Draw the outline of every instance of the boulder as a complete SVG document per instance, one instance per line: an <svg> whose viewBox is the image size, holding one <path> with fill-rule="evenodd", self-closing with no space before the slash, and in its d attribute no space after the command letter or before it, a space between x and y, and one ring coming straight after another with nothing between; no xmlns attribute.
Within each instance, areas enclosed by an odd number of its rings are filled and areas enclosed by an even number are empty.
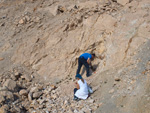
<svg viewBox="0 0 150 113"><path fill-rule="evenodd" d="M3 101L4 99L4 98L5 96L5 100L6 99L10 101L13 101L14 100L14 96L12 92L8 91L0 91L1 99L3 99L3 100L0 101Z"/></svg>
<svg viewBox="0 0 150 113"><path fill-rule="evenodd" d="M17 83L13 80L9 79L7 79L4 84L3 87L6 87L8 90L13 91L17 91L18 89Z"/></svg>
<svg viewBox="0 0 150 113"><path fill-rule="evenodd" d="M122 5L127 5L125 4L129 3L130 0L117 0L117 4L118 3Z"/></svg>

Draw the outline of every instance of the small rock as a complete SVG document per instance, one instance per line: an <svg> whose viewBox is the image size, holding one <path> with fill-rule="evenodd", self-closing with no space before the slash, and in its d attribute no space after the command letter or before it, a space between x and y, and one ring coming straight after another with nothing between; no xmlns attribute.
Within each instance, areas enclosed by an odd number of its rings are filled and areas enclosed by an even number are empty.
<svg viewBox="0 0 150 113"><path fill-rule="evenodd" d="M74 9L77 9L79 7L75 5L69 5L71 6L67 7L67 10L70 11Z"/></svg>
<svg viewBox="0 0 150 113"><path fill-rule="evenodd" d="M15 105L19 103L19 99L15 101L11 104Z"/></svg>
<svg viewBox="0 0 150 113"><path fill-rule="evenodd" d="M20 77L23 78L29 82L32 80L31 76L27 75L24 75Z"/></svg>
<svg viewBox="0 0 150 113"><path fill-rule="evenodd" d="M147 100L148 102L150 99L150 97L148 97Z"/></svg>
<svg viewBox="0 0 150 113"><path fill-rule="evenodd" d="M42 105L39 105L38 107L39 109L43 109L44 107L43 103Z"/></svg>
<svg viewBox="0 0 150 113"><path fill-rule="evenodd" d="M67 9L66 8L62 6L58 6L58 10L57 8L58 12L58 13L62 13L66 11Z"/></svg>
<svg viewBox="0 0 150 113"><path fill-rule="evenodd" d="M99 103L101 104L98 104L98 107L102 106L103 103Z"/></svg>
<svg viewBox="0 0 150 113"><path fill-rule="evenodd" d="M29 95L28 94L28 91L24 89L23 89L19 91L19 94L25 96Z"/></svg>
<svg viewBox="0 0 150 113"><path fill-rule="evenodd" d="M115 81L120 81L122 79L118 78L115 78Z"/></svg>
<svg viewBox="0 0 150 113"><path fill-rule="evenodd" d="M74 113L78 113L79 112L76 108L74 111Z"/></svg>
<svg viewBox="0 0 150 113"><path fill-rule="evenodd" d="M32 80L34 77L35 79L34 75L31 75Z"/></svg>
<svg viewBox="0 0 150 113"><path fill-rule="evenodd" d="M40 18L38 17L37 16L34 20L34 22L38 23L39 21L40 23Z"/></svg>
<svg viewBox="0 0 150 113"><path fill-rule="evenodd" d="M0 61L4 60L4 58L0 57Z"/></svg>
<svg viewBox="0 0 150 113"><path fill-rule="evenodd" d="M39 104L42 104L46 102L46 101L45 97L44 99L38 99Z"/></svg>
<svg viewBox="0 0 150 113"><path fill-rule="evenodd" d="M19 72L15 72L14 75L17 79L19 78L21 74Z"/></svg>
<svg viewBox="0 0 150 113"><path fill-rule="evenodd" d="M66 99L64 102L65 105L68 105L68 101Z"/></svg>
<svg viewBox="0 0 150 113"><path fill-rule="evenodd" d="M33 93L33 98L37 99L38 98L42 95L42 92L38 91L40 92L37 92Z"/></svg>
<svg viewBox="0 0 150 113"><path fill-rule="evenodd" d="M16 76L15 78L14 74L10 74L12 75L10 76L12 80L16 81Z"/></svg>
<svg viewBox="0 0 150 113"><path fill-rule="evenodd" d="M132 87L130 86L126 89L131 90L132 90Z"/></svg>
<svg viewBox="0 0 150 113"><path fill-rule="evenodd" d="M1 17L3 18L1 19L4 19L8 16L5 15Z"/></svg>
<svg viewBox="0 0 150 113"><path fill-rule="evenodd" d="M66 109L66 106L64 105L61 106L63 107L61 108Z"/></svg>
<svg viewBox="0 0 150 113"><path fill-rule="evenodd" d="M71 107L69 110L69 113L73 113L73 109Z"/></svg>
<svg viewBox="0 0 150 113"><path fill-rule="evenodd" d="M54 16L56 16L58 13L58 5L54 6L53 6L49 8L50 13Z"/></svg>
<svg viewBox="0 0 150 113"><path fill-rule="evenodd" d="M127 5L125 4L129 3L130 0L117 0L117 4L118 3L122 5Z"/></svg>
<svg viewBox="0 0 150 113"><path fill-rule="evenodd" d="M2 23L0 26L5 26L5 23Z"/></svg>
<svg viewBox="0 0 150 113"><path fill-rule="evenodd" d="M114 89L112 89L108 92L111 94L114 93Z"/></svg>
<svg viewBox="0 0 150 113"><path fill-rule="evenodd" d="M122 107L124 107L124 105L119 105Z"/></svg>
<svg viewBox="0 0 150 113"><path fill-rule="evenodd" d="M28 100L31 101L32 101L32 93L28 93Z"/></svg>
<svg viewBox="0 0 150 113"><path fill-rule="evenodd" d="M30 21L30 17L29 16L25 16L26 21Z"/></svg>
<svg viewBox="0 0 150 113"><path fill-rule="evenodd" d="M20 21L19 19L19 24L24 24L24 20L22 18Z"/></svg>
<svg viewBox="0 0 150 113"><path fill-rule="evenodd" d="M55 94L51 96L51 98L56 99L58 98L57 94Z"/></svg>
<svg viewBox="0 0 150 113"><path fill-rule="evenodd" d="M30 107L34 107L35 109L36 105L38 105L38 103L36 99L35 99L31 102Z"/></svg>
<svg viewBox="0 0 150 113"><path fill-rule="evenodd" d="M31 113L38 113L36 112L38 111L35 110L31 111Z"/></svg>
<svg viewBox="0 0 150 113"><path fill-rule="evenodd" d="M96 101L93 99L88 100L89 103L94 103Z"/></svg>
<svg viewBox="0 0 150 113"><path fill-rule="evenodd" d="M14 106L15 111L18 113L22 112L21 111L21 110L18 106Z"/></svg>
<svg viewBox="0 0 150 113"><path fill-rule="evenodd" d="M45 110L45 113L51 113L47 110Z"/></svg>
<svg viewBox="0 0 150 113"><path fill-rule="evenodd" d="M54 90L52 90L52 93L55 94L57 92Z"/></svg>
<svg viewBox="0 0 150 113"><path fill-rule="evenodd" d="M54 85L49 86L53 89L51 90L55 90L57 87Z"/></svg>
<svg viewBox="0 0 150 113"><path fill-rule="evenodd" d="M95 111L98 107L97 106L93 106L92 109Z"/></svg>
<svg viewBox="0 0 150 113"><path fill-rule="evenodd" d="M39 91L40 90L36 87L32 87L30 90L31 94L32 93Z"/></svg>

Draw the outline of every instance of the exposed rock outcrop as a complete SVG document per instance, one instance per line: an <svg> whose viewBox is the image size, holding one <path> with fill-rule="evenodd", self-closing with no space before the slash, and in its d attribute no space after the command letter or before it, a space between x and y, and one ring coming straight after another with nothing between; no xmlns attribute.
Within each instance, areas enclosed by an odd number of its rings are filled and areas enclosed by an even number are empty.
<svg viewBox="0 0 150 113"><path fill-rule="evenodd" d="M0 112L48 112L60 112L64 113L85 112L110 113L122 113L126 112L133 113L146 113L150 112L148 107L150 99L149 89L150 85L149 83L150 67L149 63L150 28L150 0L144 0L141 1L137 0L79 0L75 1L61 0L12 0L14 1L4 0L0 2L0 63ZM83 67L82 75L93 88L94 92L88 100L76 102L72 100L73 96L73 84L77 66L77 58L84 52L94 52L97 57L94 61L93 64L96 70L95 72L90 71L92 75L88 78L85 76Z"/></svg>

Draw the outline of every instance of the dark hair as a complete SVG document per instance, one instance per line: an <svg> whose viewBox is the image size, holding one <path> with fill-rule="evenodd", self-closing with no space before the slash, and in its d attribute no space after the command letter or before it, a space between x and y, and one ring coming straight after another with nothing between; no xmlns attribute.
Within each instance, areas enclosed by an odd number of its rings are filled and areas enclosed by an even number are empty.
<svg viewBox="0 0 150 113"><path fill-rule="evenodd" d="M84 79L82 77L81 81L84 83Z"/></svg>
<svg viewBox="0 0 150 113"><path fill-rule="evenodd" d="M94 53L91 55L95 57L95 54Z"/></svg>

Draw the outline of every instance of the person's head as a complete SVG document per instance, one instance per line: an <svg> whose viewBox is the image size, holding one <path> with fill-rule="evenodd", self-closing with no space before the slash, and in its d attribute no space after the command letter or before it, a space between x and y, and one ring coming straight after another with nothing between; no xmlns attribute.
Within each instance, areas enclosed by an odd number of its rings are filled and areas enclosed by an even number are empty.
<svg viewBox="0 0 150 113"><path fill-rule="evenodd" d="M80 74L76 74L75 78L78 79L82 79L82 76Z"/></svg>
<svg viewBox="0 0 150 113"><path fill-rule="evenodd" d="M80 80L81 78L81 80L84 84L84 80L80 74L76 74L75 78L78 80Z"/></svg>
<svg viewBox="0 0 150 113"><path fill-rule="evenodd" d="M94 60L95 56L95 54L93 52L91 60Z"/></svg>

